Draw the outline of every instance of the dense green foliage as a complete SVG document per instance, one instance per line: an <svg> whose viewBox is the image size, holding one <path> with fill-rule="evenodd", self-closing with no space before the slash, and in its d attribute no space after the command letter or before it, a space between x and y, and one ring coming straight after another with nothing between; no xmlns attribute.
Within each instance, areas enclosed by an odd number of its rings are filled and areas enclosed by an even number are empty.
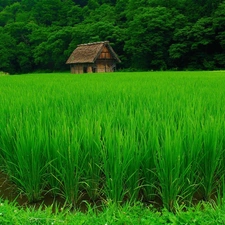
<svg viewBox="0 0 225 225"><path fill-rule="evenodd" d="M223 199L225 192L224 176L225 172L225 137L224 133L225 129L225 72L204 72L152 72L99 74L87 75L53 74L18 76L0 76L0 91L1 112L0 123L0 151L1 169L7 174L18 189L31 202L40 200L47 192L55 196L61 196L65 198L66 202L74 206L78 206L84 192L90 201L97 201L119 203L126 202L133 203L140 201L147 203L154 202L172 211L179 205L187 206L199 200Z"/></svg>
<svg viewBox="0 0 225 225"><path fill-rule="evenodd" d="M109 40L122 61L120 68L126 68L142 70L166 70L170 69L177 70L211 70L224 68L225 62L225 0L207 0L203 1L187 0L128 0L73 0L1 0L0 7L0 71L12 73L25 73L38 70L47 71L69 70L65 62L77 44L105 40Z"/></svg>

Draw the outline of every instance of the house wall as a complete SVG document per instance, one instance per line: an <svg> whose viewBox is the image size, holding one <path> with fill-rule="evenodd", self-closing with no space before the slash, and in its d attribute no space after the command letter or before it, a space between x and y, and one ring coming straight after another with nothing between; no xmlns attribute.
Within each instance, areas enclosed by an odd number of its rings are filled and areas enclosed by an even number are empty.
<svg viewBox="0 0 225 225"><path fill-rule="evenodd" d="M92 66L88 66L87 69L87 73L92 73L93 71L92 70Z"/></svg>
<svg viewBox="0 0 225 225"><path fill-rule="evenodd" d="M115 69L115 61L112 56L108 48L105 46L102 51L97 60L96 59L97 68L97 72L113 72Z"/></svg>
<svg viewBox="0 0 225 225"><path fill-rule="evenodd" d="M91 64L92 65L88 64L73 64L69 67L71 68L71 73L76 74L81 74L86 72L87 73L93 73L93 68L92 70L93 65Z"/></svg>
<svg viewBox="0 0 225 225"><path fill-rule="evenodd" d="M99 59L113 59L113 58L109 50L105 45L101 53L98 58Z"/></svg>
<svg viewBox="0 0 225 225"><path fill-rule="evenodd" d="M83 66L79 64L73 64L69 67L71 68L71 73L73 73L78 74L83 73Z"/></svg>
<svg viewBox="0 0 225 225"><path fill-rule="evenodd" d="M107 59L105 60L101 59L103 60L98 60L96 61L97 67L97 72L114 72L115 68L115 64L114 60L109 60Z"/></svg>
<svg viewBox="0 0 225 225"><path fill-rule="evenodd" d="M88 64L72 64L70 67L71 69L71 73L76 74L88 73L99 72L99 73L106 72L114 72L115 70L115 64L114 60L105 60L101 59L103 60L98 60L97 59L96 64L86 65Z"/></svg>

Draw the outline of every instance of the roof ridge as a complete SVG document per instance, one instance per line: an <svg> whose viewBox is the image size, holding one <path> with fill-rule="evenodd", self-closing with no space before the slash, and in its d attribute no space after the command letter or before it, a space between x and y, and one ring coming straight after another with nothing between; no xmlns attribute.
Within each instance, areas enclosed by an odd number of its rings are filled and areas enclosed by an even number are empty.
<svg viewBox="0 0 225 225"><path fill-rule="evenodd" d="M106 44L110 42L108 41L102 41L98 42L94 42L81 44L77 45L78 46L85 46L99 44Z"/></svg>

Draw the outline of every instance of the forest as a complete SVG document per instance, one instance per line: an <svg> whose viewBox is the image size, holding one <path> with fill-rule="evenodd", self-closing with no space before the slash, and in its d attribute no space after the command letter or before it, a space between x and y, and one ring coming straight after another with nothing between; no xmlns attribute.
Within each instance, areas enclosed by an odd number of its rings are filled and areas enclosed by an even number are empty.
<svg viewBox="0 0 225 225"><path fill-rule="evenodd" d="M48 72L70 70L65 63L68 57L78 44L108 40L115 51L119 56L122 62L117 69L130 71L153 70L219 70L225 68L225 0L219 0L98 0L1 0L0 5L0 70L12 74L17 74L39 71Z"/></svg>

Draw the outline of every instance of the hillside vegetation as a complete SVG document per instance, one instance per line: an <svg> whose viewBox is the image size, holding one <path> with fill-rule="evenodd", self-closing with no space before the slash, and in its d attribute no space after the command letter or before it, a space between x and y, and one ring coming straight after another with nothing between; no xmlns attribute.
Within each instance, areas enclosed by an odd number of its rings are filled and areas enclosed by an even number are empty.
<svg viewBox="0 0 225 225"><path fill-rule="evenodd" d="M0 7L0 71L12 73L26 73L36 71L54 71L69 70L65 63L71 53L78 44L98 41L109 40L122 61L120 69L147 70L211 70L224 68L225 62L225 0L207 0L201 1L187 0L107 0L6 0L1 0Z"/></svg>

